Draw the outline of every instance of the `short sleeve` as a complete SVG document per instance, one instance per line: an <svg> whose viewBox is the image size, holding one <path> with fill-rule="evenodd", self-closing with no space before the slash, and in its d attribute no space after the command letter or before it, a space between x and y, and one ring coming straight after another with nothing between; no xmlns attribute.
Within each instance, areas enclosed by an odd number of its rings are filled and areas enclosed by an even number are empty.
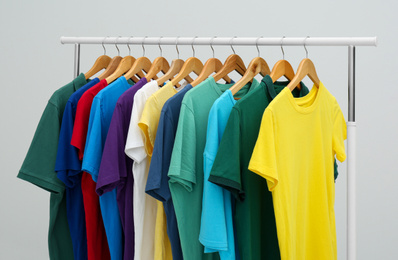
<svg viewBox="0 0 398 260"><path fill-rule="evenodd" d="M132 110L130 122L128 130L127 138L125 146L125 151L126 155L130 157L136 163L141 163L147 156L145 151L144 144L144 138L140 129L138 125L143 108L143 100L144 96L138 91L134 98L134 102Z"/></svg>
<svg viewBox="0 0 398 260"><path fill-rule="evenodd" d="M132 160L126 156L124 152L125 142L127 133L125 123L123 119L123 112L120 104L117 104L114 111L105 143L100 166L96 190L100 196L104 193L111 191L115 188L120 185L126 180L128 172L126 160Z"/></svg>
<svg viewBox="0 0 398 260"><path fill-rule="evenodd" d="M65 185L71 188L74 187L76 180L77 176L81 171L81 165L76 148L71 145L70 143L73 131L74 118L73 113L72 103L67 102L63 115L62 122L58 144L57 156L55 166L55 170L59 179L65 183Z"/></svg>
<svg viewBox="0 0 398 260"><path fill-rule="evenodd" d="M267 180L268 188L271 192L275 188L278 183L278 179L276 159L275 139L274 118L273 113L271 109L267 108L264 112L262 119L259 133L253 152L249 165L249 170L259 175Z"/></svg>
<svg viewBox="0 0 398 260"><path fill-rule="evenodd" d="M194 114L190 108L184 103L182 103L180 115L174 144L168 176L170 177L169 183L178 183L190 192L193 190L193 186L196 182L196 174L195 170L196 164L196 129L195 125Z"/></svg>
<svg viewBox="0 0 398 260"><path fill-rule="evenodd" d="M337 159L341 162L342 162L346 159L346 155L344 142L347 138L347 129L346 122L342 112L336 103L337 108L336 109L334 120L333 129L333 136L332 140L333 146L333 150L335 154Z"/></svg>
<svg viewBox="0 0 398 260"><path fill-rule="evenodd" d="M78 155L80 160L82 161L86 142L86 138L88 129L88 125L90 113L92 102L88 102L89 93L85 93L79 101L77 105L76 114L71 142L71 144L78 149Z"/></svg>
<svg viewBox="0 0 398 260"><path fill-rule="evenodd" d="M230 115L215 158L210 174L209 181L222 187L228 190L237 198L244 199L244 192L242 188L241 177L240 152L241 135L240 130L240 115L237 109L233 108Z"/></svg>
<svg viewBox="0 0 398 260"><path fill-rule="evenodd" d="M90 173L94 181L97 182L99 169L103 150L102 135L103 135L101 118L102 112L99 99L95 98L94 99L91 109L85 149L82 166L82 170Z"/></svg>
<svg viewBox="0 0 398 260"><path fill-rule="evenodd" d="M155 140L155 136L157 129L157 122L154 122L157 120L155 115L160 115L159 111L157 109L157 105L153 96L151 96L146 103L139 122L138 125L142 132L144 137L144 145L146 152L149 156L152 156Z"/></svg>
<svg viewBox="0 0 398 260"><path fill-rule="evenodd" d="M167 129L169 118L162 111L156 135L156 138L150 165L146 187L146 193L158 200L162 201L166 201L170 199L170 192L166 186L162 185L164 179L167 179L167 174L168 169L164 169L163 167L166 163L167 157L170 162L171 148L169 151L167 143L174 137L166 135L170 129ZM165 170L166 172L164 176Z"/></svg>
<svg viewBox="0 0 398 260"><path fill-rule="evenodd" d="M66 186L58 179L55 170L54 172L61 122L60 113L55 105L49 102L46 107L42 115L38 125L31 144L27 154L18 175L18 178L22 179L53 193L62 193Z"/></svg>

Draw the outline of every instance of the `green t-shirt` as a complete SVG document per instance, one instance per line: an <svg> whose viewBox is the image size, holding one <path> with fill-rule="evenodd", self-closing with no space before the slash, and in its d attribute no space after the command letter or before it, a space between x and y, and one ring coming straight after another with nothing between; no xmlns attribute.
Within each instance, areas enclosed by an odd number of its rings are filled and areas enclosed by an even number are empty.
<svg viewBox="0 0 398 260"><path fill-rule="evenodd" d="M51 192L50 203L50 219L48 237L49 254L50 259L63 260L61 259L69 260L74 258L73 253L72 241L70 235L66 212L65 186L63 182L58 179L55 171L54 171L58 145L58 141L64 109L69 98L74 92L87 83L84 74L81 74L71 82L54 92L49 100L38 125L30 147L17 177L27 181L44 189Z"/></svg>
<svg viewBox="0 0 398 260"><path fill-rule="evenodd" d="M272 199L271 193L268 190L266 180L258 175L248 170L248 166L257 138L264 110L273 99L289 82L278 82L272 83L272 79L266 75L261 82L259 87L252 91L236 103L232 110L224 133L208 180L229 190L237 199L234 220L236 232L236 240L238 247L238 251L242 259L280 259L280 257ZM309 91L302 83L301 91L297 89L293 90L293 96L298 97L305 96Z"/></svg>
<svg viewBox="0 0 398 260"><path fill-rule="evenodd" d="M204 253L204 247L199 241L201 218L203 187L204 176L203 169L203 157L206 141L206 132L209 112L215 100L221 96L222 92L229 88L234 84L219 84L214 81L213 77L210 77L186 93L182 102L177 131L172 154L168 176L170 177L169 184L176 215L181 242L181 245L184 259L197 260L208 259L219 259L219 255L214 253ZM245 86L234 96L238 98L246 94L255 81Z"/></svg>

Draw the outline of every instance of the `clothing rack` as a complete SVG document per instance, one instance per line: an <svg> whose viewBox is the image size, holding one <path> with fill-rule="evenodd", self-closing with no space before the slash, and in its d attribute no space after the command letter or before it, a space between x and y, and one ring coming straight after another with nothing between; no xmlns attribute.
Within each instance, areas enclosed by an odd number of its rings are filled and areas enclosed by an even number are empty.
<svg viewBox="0 0 398 260"><path fill-rule="evenodd" d="M356 260L356 133L355 110L355 50L356 46L377 46L377 37L278 37L269 38L257 37L177 37L60 37L61 44L75 44L74 73L75 77L79 74L80 54L80 44L118 44L153 45L199 45L250 46L340 46L344 46L348 47L348 111L347 134L347 260Z"/></svg>

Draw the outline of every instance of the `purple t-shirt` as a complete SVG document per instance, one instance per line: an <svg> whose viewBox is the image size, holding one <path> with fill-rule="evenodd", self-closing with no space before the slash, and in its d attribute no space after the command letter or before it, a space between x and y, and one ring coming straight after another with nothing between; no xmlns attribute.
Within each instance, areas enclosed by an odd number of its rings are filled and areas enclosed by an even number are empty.
<svg viewBox="0 0 398 260"><path fill-rule="evenodd" d="M101 195L112 190L117 187L117 201L123 229L125 235L124 248L124 259L134 259L134 229L133 206L133 182L132 167L133 161L124 152L128 132L135 93L143 86L147 83L147 79L143 78L122 94L117 101L115 109L113 113L102 156L97 184L96 192Z"/></svg>

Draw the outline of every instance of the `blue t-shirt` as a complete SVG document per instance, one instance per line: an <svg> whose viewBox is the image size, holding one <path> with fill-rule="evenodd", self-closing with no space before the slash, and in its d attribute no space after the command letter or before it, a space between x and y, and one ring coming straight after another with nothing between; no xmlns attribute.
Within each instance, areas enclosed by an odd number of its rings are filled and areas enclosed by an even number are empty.
<svg viewBox="0 0 398 260"><path fill-rule="evenodd" d="M84 92L99 82L99 78L95 78L71 95L66 104L63 115L60 133L59 137L57 155L55 165L55 170L59 179L65 183L66 191L66 196L67 218L73 245L74 260L87 259L87 242L86 233L85 216L81 186L81 165L76 148L71 145L70 143L72 135L77 104Z"/></svg>
<svg viewBox="0 0 398 260"><path fill-rule="evenodd" d="M91 109L88 129L82 167L82 170L90 173L94 181L97 182L102 155L104 146L106 139L112 116L114 110L118 99L132 85L122 76L99 92L94 98ZM100 196L100 206L111 257L112 260L118 260L123 258L123 233L117 201L116 189L111 191Z"/></svg>
<svg viewBox="0 0 398 260"><path fill-rule="evenodd" d="M203 164L204 178L202 207L201 224L199 237L199 241L205 246L205 253L219 252L221 260L235 260L234 224L233 226L231 193L227 190L208 181L211 169L213 165L223 133L225 129L232 109L236 102L229 88L215 101L209 113L208 119L206 139L206 144L203 156L204 156ZM245 94L258 86L258 82L254 79L252 84L249 83L238 92L235 96L240 96Z"/></svg>
<svg viewBox="0 0 398 260"><path fill-rule="evenodd" d="M176 260L181 260L183 259L175 212L168 183L169 180L168 173L175 136L178 124L178 120L182 101L184 96L193 86L188 85L168 100L165 103L162 109L157 131L156 136L146 187L146 193L163 202L166 215L168 236L171 244L173 259Z"/></svg>

